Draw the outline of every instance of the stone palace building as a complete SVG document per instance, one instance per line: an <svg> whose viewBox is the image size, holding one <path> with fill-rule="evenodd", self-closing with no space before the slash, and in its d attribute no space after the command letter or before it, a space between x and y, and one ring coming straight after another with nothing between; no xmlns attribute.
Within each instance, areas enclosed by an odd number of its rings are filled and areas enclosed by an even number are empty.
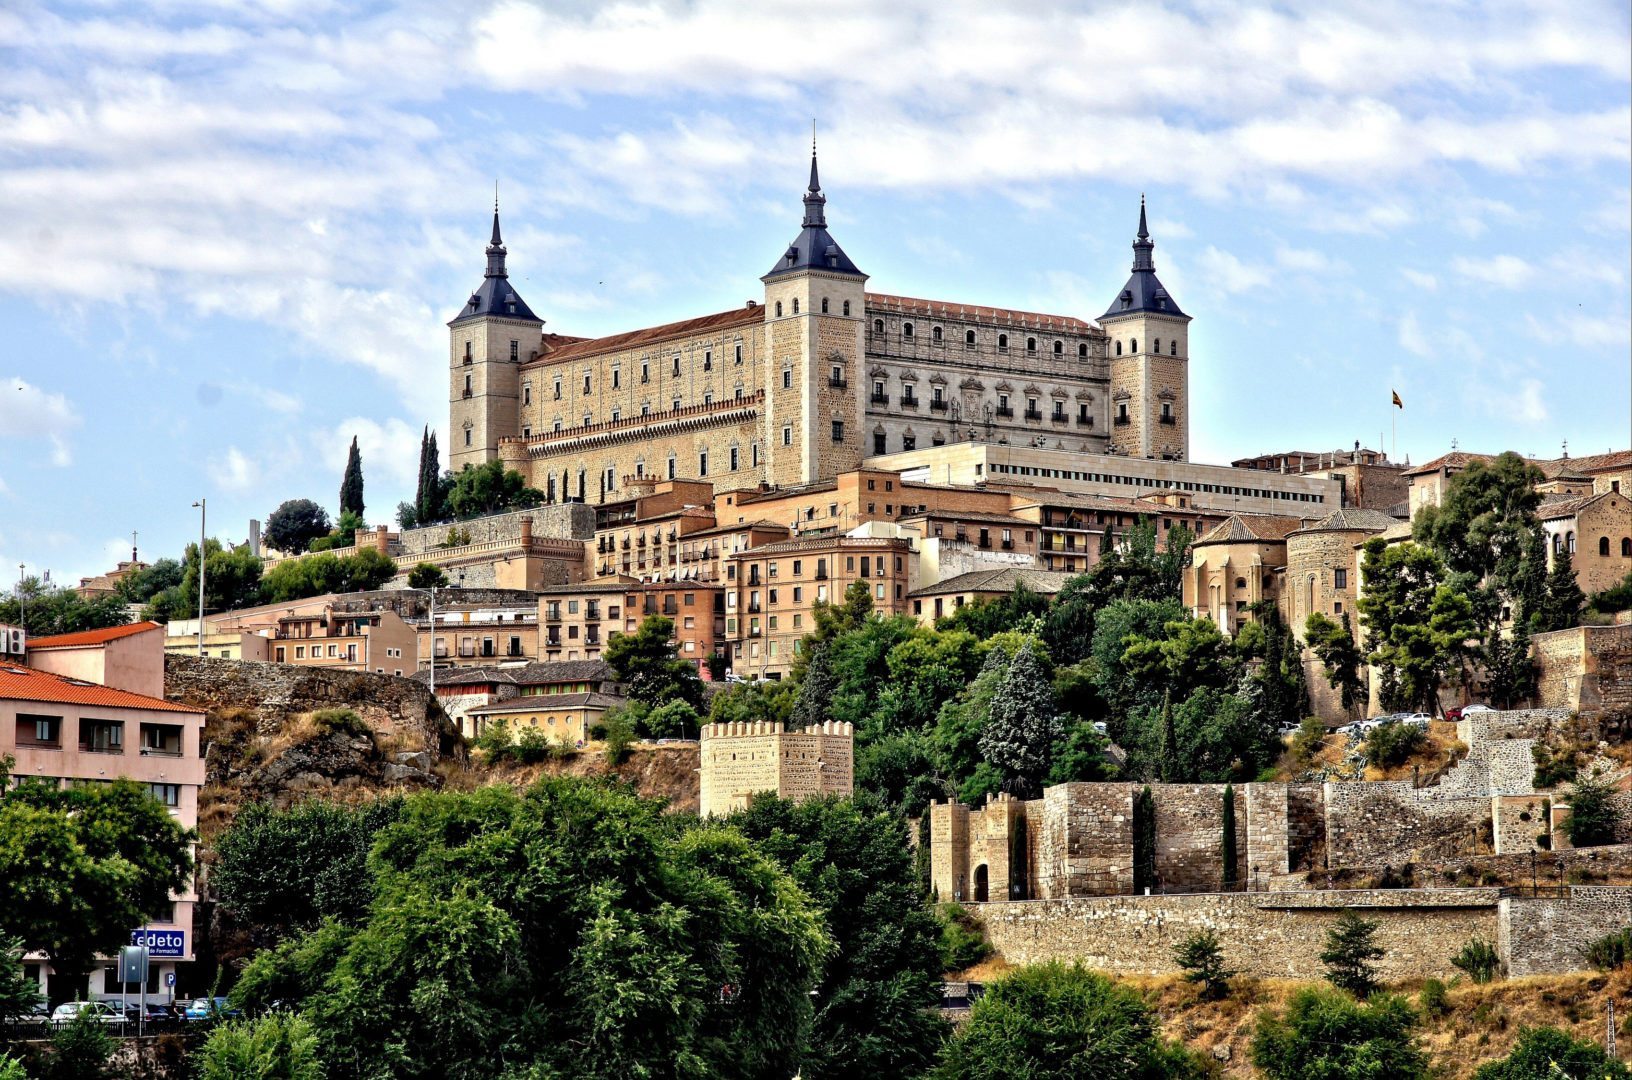
<svg viewBox="0 0 1632 1080"><path fill-rule="evenodd" d="M1130 279L1097 322L1079 318L868 292L868 279L829 233L814 148L801 229L763 277L764 301L690 319L589 340L552 333L510 284L496 206L484 280L450 325L451 467L501 460L522 474L551 501L607 502L643 481L703 480L719 491L791 486L830 479L871 457L954 443L1008 444L1177 461L1188 459L1188 322L1157 277L1142 203Z"/></svg>

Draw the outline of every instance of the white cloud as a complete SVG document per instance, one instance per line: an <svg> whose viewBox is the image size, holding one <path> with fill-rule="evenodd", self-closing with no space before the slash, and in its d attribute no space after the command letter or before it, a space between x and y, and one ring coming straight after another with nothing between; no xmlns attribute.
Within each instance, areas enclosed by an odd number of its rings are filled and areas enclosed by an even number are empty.
<svg viewBox="0 0 1632 1080"><path fill-rule="evenodd" d="M1632 321L1625 315L1593 316L1578 310L1573 312L1543 320L1530 313L1525 314L1526 329L1530 336L1543 343L1555 345L1565 342L1586 348L1625 348L1632 340Z"/></svg>
<svg viewBox="0 0 1632 1080"><path fill-rule="evenodd" d="M1298 249L1281 245L1276 252L1276 261L1282 268L1313 273L1319 273L1338 269L1337 265L1323 252L1311 249Z"/></svg>
<svg viewBox="0 0 1632 1080"><path fill-rule="evenodd" d="M1397 339L1402 348L1420 357L1428 357L1432 355L1432 350L1424 335L1417 317L1414 312L1407 312L1400 320L1398 326Z"/></svg>
<svg viewBox="0 0 1632 1080"><path fill-rule="evenodd" d="M237 446L230 446L225 453L214 458L208 463L208 472L214 482L222 489L237 494L247 493L256 486L261 470Z"/></svg>
<svg viewBox="0 0 1632 1080"><path fill-rule="evenodd" d="M0 438L15 438L45 443L49 449L49 459L54 466L66 467L72 464L73 456L65 435L81 425L81 419L71 403L63 394L46 391L14 375L0 384Z"/></svg>
<svg viewBox="0 0 1632 1080"><path fill-rule="evenodd" d="M422 428L393 417L382 421L364 417L355 417L340 421L326 443L321 461L332 462L334 485L337 492L352 437L357 439L362 463L367 517L371 523L388 523L392 520L397 502L410 497L416 484ZM448 451L444 449L442 458L446 463Z"/></svg>
<svg viewBox="0 0 1632 1080"><path fill-rule="evenodd" d="M1401 273L1410 283L1420 289L1430 292L1437 291L1439 284L1438 278L1433 274L1408 268L1402 268Z"/></svg>
<svg viewBox="0 0 1632 1080"><path fill-rule="evenodd" d="M1536 272L1532 265L1520 257L1508 254L1483 257L1456 256L1452 261L1452 268L1463 277L1505 289L1518 289L1530 282Z"/></svg>
<svg viewBox="0 0 1632 1080"><path fill-rule="evenodd" d="M1232 254L1209 244L1200 254L1199 259L1203 283L1225 296L1252 291L1267 285L1270 279L1268 269L1246 263Z"/></svg>

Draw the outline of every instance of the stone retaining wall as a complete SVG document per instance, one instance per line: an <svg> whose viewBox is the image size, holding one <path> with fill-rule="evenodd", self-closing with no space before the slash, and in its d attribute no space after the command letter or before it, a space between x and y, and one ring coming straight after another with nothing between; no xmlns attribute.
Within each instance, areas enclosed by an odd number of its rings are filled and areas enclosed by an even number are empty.
<svg viewBox="0 0 1632 1080"><path fill-rule="evenodd" d="M1511 976L1558 973L1579 970L1585 966L1579 951L1593 940L1632 925L1632 888L1580 887L1570 889L1568 898L1530 899L1511 898L1500 900L1497 944Z"/></svg>
<svg viewBox="0 0 1632 1080"><path fill-rule="evenodd" d="M165 698L208 710L246 709L255 712L258 733L274 735L289 717L328 708L351 708L380 736L402 735L437 756L451 749L453 727L425 685L406 678L367 673L300 667L292 665L169 654L165 656Z"/></svg>

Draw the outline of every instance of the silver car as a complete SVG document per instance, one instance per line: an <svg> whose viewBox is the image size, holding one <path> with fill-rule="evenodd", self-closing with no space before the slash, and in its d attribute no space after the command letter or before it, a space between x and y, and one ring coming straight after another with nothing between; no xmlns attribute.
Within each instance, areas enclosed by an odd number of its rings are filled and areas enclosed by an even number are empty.
<svg viewBox="0 0 1632 1080"><path fill-rule="evenodd" d="M78 1001L61 1004L51 1013L50 1024L54 1027L64 1027L83 1015L106 1025L124 1025L127 1021L123 1012L104 1001Z"/></svg>

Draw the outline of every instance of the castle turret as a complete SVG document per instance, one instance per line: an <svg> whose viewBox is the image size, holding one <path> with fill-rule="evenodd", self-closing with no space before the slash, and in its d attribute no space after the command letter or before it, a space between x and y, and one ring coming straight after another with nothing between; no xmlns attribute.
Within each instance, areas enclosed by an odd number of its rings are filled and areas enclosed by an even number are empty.
<svg viewBox="0 0 1632 1080"><path fill-rule="evenodd" d="M509 282L506 262L507 252L501 237L498 203L495 199L491 238L485 252L487 263L482 284L470 296L462 311L450 322L450 431L449 465L456 473L467 464L478 465L497 458L499 440L521 433L519 366L534 356L539 346L543 324Z"/></svg>
<svg viewBox="0 0 1632 1080"><path fill-rule="evenodd" d="M769 449L769 479L776 483L798 483L829 478L860 463L863 453L862 359L864 355L865 276L842 250L828 231L814 141L801 230L762 280L765 286L765 315L768 325L771 393L764 414L764 443Z"/></svg>
<svg viewBox="0 0 1632 1080"><path fill-rule="evenodd" d="M1184 314L1156 276L1153 258L1154 245L1148 230L1143 196L1135 242L1132 276L1099 321L1109 339L1112 421L1110 441L1113 452L1139 457L1184 460L1188 458L1188 315Z"/></svg>

